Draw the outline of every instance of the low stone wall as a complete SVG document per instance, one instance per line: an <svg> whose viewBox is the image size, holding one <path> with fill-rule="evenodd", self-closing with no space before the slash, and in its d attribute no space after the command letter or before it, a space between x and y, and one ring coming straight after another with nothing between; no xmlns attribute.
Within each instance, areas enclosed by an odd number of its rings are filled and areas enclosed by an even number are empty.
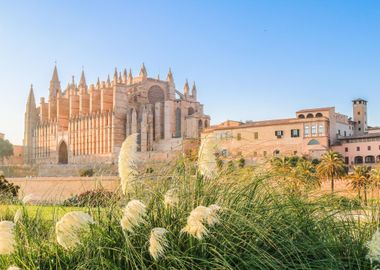
<svg viewBox="0 0 380 270"><path fill-rule="evenodd" d="M119 187L119 178L115 176L101 176L97 177L41 177L19 178L7 178L8 181L16 185L20 186L19 197L21 198L32 193L36 200L42 201L61 202L74 195L80 194L86 191L102 187L107 190L114 191Z"/></svg>

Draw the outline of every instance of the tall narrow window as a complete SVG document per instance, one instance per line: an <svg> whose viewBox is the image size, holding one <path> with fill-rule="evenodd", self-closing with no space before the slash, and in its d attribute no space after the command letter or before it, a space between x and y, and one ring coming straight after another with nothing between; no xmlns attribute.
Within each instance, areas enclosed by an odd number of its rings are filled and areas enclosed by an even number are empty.
<svg viewBox="0 0 380 270"><path fill-rule="evenodd" d="M312 134L313 136L316 135L316 130L317 128L315 124L312 124L311 130L312 128Z"/></svg>
<svg viewBox="0 0 380 270"><path fill-rule="evenodd" d="M181 136L181 109L179 108L177 108L175 112L176 125L176 129L175 136L176 138L180 138Z"/></svg>
<svg viewBox="0 0 380 270"><path fill-rule="evenodd" d="M318 131L318 135L321 136L324 134L324 128L323 124L319 124Z"/></svg>
<svg viewBox="0 0 380 270"><path fill-rule="evenodd" d="M305 125L304 128L304 134L306 137L310 135L309 126L310 125Z"/></svg>

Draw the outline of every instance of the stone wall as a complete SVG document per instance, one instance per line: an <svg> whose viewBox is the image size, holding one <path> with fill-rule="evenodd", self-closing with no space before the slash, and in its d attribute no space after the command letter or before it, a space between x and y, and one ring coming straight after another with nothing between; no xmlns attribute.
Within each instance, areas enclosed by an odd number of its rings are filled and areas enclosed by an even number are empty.
<svg viewBox="0 0 380 270"><path fill-rule="evenodd" d="M8 181L17 185L20 186L19 197L21 198L32 193L34 198L38 201L61 202L74 195L80 194L86 191L102 187L106 190L113 191L117 190L119 183L119 178L115 176L109 176L105 177L42 177L20 178L7 178Z"/></svg>

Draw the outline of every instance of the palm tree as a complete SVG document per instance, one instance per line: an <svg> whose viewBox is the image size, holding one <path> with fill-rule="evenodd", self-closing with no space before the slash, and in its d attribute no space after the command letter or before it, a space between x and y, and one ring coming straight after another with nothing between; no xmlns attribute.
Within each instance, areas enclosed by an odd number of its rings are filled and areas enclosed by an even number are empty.
<svg viewBox="0 0 380 270"><path fill-rule="evenodd" d="M377 188L377 197L379 200L379 195L380 179L380 167L378 167L371 170L370 175L372 186L373 188Z"/></svg>
<svg viewBox="0 0 380 270"><path fill-rule="evenodd" d="M317 170L318 174L322 177L325 177L331 181L331 191L333 194L334 190L334 184L335 178L339 178L345 174L345 169L343 157L338 153L333 151L328 151L322 156L320 164L317 166Z"/></svg>
<svg viewBox="0 0 380 270"><path fill-rule="evenodd" d="M364 202L366 206L367 204L367 192L369 185L370 187L371 181L370 169L369 167L364 165L365 166L355 166L353 172L349 177L351 180L351 185L353 189L358 191L359 200L361 198L360 193L361 195L361 189L363 189L364 197Z"/></svg>
<svg viewBox="0 0 380 270"><path fill-rule="evenodd" d="M293 172L293 178L297 186L303 185L307 188L312 188L320 185L320 182L318 176L317 178L316 170L315 166L308 160L304 159L300 159L297 163L296 167L294 167Z"/></svg>
<svg viewBox="0 0 380 270"><path fill-rule="evenodd" d="M282 156L284 157L274 157L270 162L272 170L276 176L280 176L282 177L284 181L289 177L292 170L292 165L288 157Z"/></svg>

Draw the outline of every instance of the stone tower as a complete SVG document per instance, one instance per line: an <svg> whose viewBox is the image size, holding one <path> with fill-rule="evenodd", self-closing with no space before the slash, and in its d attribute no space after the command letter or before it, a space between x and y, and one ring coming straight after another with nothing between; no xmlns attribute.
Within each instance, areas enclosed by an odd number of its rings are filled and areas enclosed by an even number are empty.
<svg viewBox="0 0 380 270"><path fill-rule="evenodd" d="M24 145L24 160L26 164L29 164L33 163L33 134L34 130L37 125L38 121L38 112L36 106L34 94L33 90L33 86L31 85L26 107L25 116L24 139L23 143Z"/></svg>
<svg viewBox="0 0 380 270"><path fill-rule="evenodd" d="M352 101L353 103L353 119L355 123L355 127L354 132L355 135L362 135L367 132L367 101L363 99L357 99Z"/></svg>

